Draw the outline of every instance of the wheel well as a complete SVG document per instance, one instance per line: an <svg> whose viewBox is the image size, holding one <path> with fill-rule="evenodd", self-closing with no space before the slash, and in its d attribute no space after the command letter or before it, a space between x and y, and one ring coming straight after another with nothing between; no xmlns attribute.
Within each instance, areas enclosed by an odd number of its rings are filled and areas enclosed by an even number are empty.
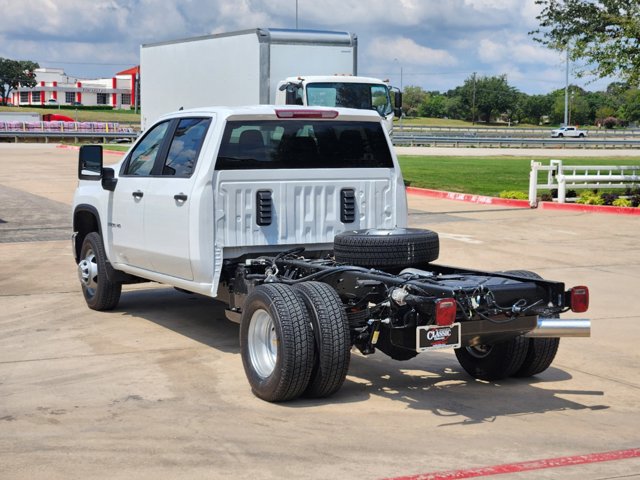
<svg viewBox="0 0 640 480"><path fill-rule="evenodd" d="M80 252L85 238L89 233L94 232L100 233L100 227L97 216L94 212L87 210L77 210L74 215L73 224L73 229L76 235L75 237L74 252L77 261L80 256Z"/></svg>

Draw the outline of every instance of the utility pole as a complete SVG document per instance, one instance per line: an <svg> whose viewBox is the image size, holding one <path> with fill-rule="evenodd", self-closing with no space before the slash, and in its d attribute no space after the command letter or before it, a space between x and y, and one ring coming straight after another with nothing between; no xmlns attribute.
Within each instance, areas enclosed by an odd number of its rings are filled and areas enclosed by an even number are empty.
<svg viewBox="0 0 640 480"><path fill-rule="evenodd" d="M298 0L296 0L295 4L296 6L295 15L295 19L296 31L298 28Z"/></svg>

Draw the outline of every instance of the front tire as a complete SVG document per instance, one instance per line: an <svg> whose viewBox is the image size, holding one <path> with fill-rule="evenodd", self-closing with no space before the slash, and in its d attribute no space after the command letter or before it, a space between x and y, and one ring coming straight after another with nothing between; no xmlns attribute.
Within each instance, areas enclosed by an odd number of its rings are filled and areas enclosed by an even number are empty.
<svg viewBox="0 0 640 480"><path fill-rule="evenodd" d="M107 271L109 267L102 239L99 233L95 232L91 232L85 236L82 246L80 256L81 260L78 264L78 273L84 297L89 308L100 311L110 310L116 307L120 299L122 284L118 282L112 282L109 278Z"/></svg>
<svg viewBox="0 0 640 480"><path fill-rule="evenodd" d="M244 304L240 330L241 355L246 375L253 392L257 397L270 402L277 402L295 399L302 394L308 386L312 371L314 356L313 334L308 313L301 297L289 286L282 284L266 284L256 287L247 297Z"/></svg>

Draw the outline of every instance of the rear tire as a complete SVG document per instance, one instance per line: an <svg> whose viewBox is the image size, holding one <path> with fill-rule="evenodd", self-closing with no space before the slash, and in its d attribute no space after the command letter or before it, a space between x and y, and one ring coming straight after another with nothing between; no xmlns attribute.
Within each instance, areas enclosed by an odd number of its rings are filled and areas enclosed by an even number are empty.
<svg viewBox="0 0 640 480"><path fill-rule="evenodd" d="M351 342L348 322L346 312L336 291L328 285L318 282L305 282L294 285L294 289L300 293L304 301L311 319L314 330L315 344L315 359L309 384L303 394L305 397L318 398L327 397L338 391L343 384L349 368Z"/></svg>
<svg viewBox="0 0 640 480"><path fill-rule="evenodd" d="M508 341L490 345L481 345L470 347L462 347L455 350L455 354L460 364L467 373L475 378L483 380L499 380L511 376L521 368L527 354L528 342L529 339L520 336Z"/></svg>
<svg viewBox="0 0 640 480"><path fill-rule="evenodd" d="M437 259L439 254L439 238L437 233L429 230L407 228L387 229L367 229L343 232L334 237L334 253L336 261L369 268L405 268L431 262Z"/></svg>
<svg viewBox="0 0 640 480"><path fill-rule="evenodd" d="M246 375L253 392L258 397L271 403L296 399L308 387L313 365L313 333L311 329L309 316L301 298L291 287L283 284L265 284L257 287L247 296L244 304L240 330L241 355Z"/></svg>
<svg viewBox="0 0 640 480"><path fill-rule="evenodd" d="M521 367L512 375L521 378L534 376L548 369L555 358L559 347L560 338L530 338L526 357Z"/></svg>
<svg viewBox="0 0 640 480"><path fill-rule="evenodd" d="M530 377L543 372L550 367L556 356L559 346L560 338L530 338L527 353L522 365L513 375L516 377ZM515 270L506 272L511 274L527 278L538 279L543 279L537 273L525 270ZM553 315L552 318L559 318L559 315Z"/></svg>

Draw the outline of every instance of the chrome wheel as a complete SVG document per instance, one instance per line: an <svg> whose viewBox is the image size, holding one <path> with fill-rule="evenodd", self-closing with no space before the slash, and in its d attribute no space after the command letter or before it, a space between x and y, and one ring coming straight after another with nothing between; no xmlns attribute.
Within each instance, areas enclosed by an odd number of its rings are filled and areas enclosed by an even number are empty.
<svg viewBox="0 0 640 480"><path fill-rule="evenodd" d="M92 249L88 249L85 254L85 257L78 263L78 274L81 284L86 289L88 296L94 296L98 285L98 266L96 256Z"/></svg>
<svg viewBox="0 0 640 480"><path fill-rule="evenodd" d="M253 314L251 318L248 333L248 349L251 362L257 374L263 379L268 377L274 372L278 354L278 338L273 320L267 311L258 308Z"/></svg>

